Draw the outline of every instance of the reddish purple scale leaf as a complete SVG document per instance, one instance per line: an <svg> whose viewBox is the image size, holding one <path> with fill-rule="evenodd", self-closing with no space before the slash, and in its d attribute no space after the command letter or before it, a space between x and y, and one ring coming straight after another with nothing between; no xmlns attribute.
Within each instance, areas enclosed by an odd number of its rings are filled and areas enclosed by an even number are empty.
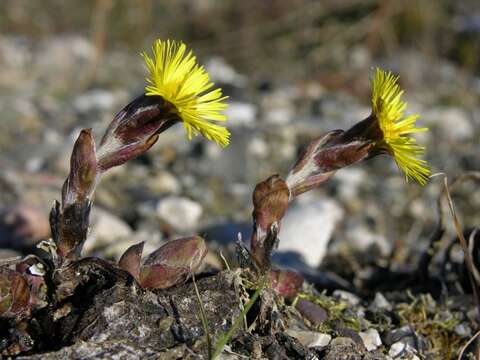
<svg viewBox="0 0 480 360"><path fill-rule="evenodd" d="M303 276L299 273L295 271L291 270L272 270L270 273L271 283L273 290L278 294L289 300L293 300L298 293L301 288L303 284L304 280Z"/></svg>
<svg viewBox="0 0 480 360"><path fill-rule="evenodd" d="M140 284L145 288L164 288L172 286L185 280L200 267L201 263L207 252L207 248L204 240L198 236L191 237L174 240L167 243L148 256L140 270Z"/></svg>
<svg viewBox="0 0 480 360"><path fill-rule="evenodd" d="M0 271L0 316L9 317L13 317L21 314L28 313L29 309L30 291L27 281L17 272L8 268L2 268Z"/></svg>
<svg viewBox="0 0 480 360"><path fill-rule="evenodd" d="M175 113L172 105L159 96L150 96L142 95L134 100L122 109L114 118L107 129L101 141L98 153L98 165L99 171L103 172L115 166L118 166L146 152L157 141L159 133L163 132L178 121L178 117Z"/></svg>
<svg viewBox="0 0 480 360"><path fill-rule="evenodd" d="M371 155L371 151L374 145L372 141L366 140L359 137L353 137L350 132L345 132L341 130L334 130L326 134L311 141L300 156L288 175L286 181L291 192L291 199L302 193L317 187L330 178L337 170L357 162L365 159Z"/></svg>
<svg viewBox="0 0 480 360"><path fill-rule="evenodd" d="M70 163L70 173L63 186L62 191L62 207L63 209L76 202L84 201L86 199L90 199L94 191L97 178L97 160L94 140L92 134L91 129L83 129L79 135L74 145L71 156Z"/></svg>
<svg viewBox="0 0 480 360"><path fill-rule="evenodd" d="M128 272L138 281L139 280L140 270L141 258L143 251L144 246L144 242L140 242L140 243L130 246L124 253L121 257L118 263L119 267Z"/></svg>

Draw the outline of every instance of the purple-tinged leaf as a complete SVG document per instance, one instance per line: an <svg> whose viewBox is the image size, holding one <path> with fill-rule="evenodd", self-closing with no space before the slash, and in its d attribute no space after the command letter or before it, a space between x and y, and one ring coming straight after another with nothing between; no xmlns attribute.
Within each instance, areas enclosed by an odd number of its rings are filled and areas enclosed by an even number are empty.
<svg viewBox="0 0 480 360"><path fill-rule="evenodd" d="M29 313L29 305L30 293L27 281L17 272L5 267L0 269L0 316L7 317L14 317L20 315Z"/></svg>
<svg viewBox="0 0 480 360"><path fill-rule="evenodd" d="M299 273L295 271L291 270L272 270L270 273L271 284L274 291L279 295L289 300L293 300L298 293L301 288L303 284L304 280L303 276Z"/></svg>
<svg viewBox="0 0 480 360"><path fill-rule="evenodd" d="M254 208L253 215L257 225L266 232L275 222L280 222L284 215L288 205L289 191L285 181L277 175L273 175L264 181L256 185L253 195L253 202Z"/></svg>
<svg viewBox="0 0 480 360"><path fill-rule="evenodd" d="M70 163L70 173L63 186L62 191L62 210L77 202L83 202L87 199L91 199L96 185L97 177L97 160L94 140L90 129L83 129L79 135L74 145L71 156Z"/></svg>
<svg viewBox="0 0 480 360"><path fill-rule="evenodd" d="M76 141L72 152L70 166L70 173L63 186L62 191L62 204L55 202L50 214L50 225L53 239L57 247L57 253L61 262L65 258L75 259L79 257L87 235L91 205L91 198L95 189L98 176L97 171L97 159L95 149L95 144L90 129L82 130Z"/></svg>
<svg viewBox="0 0 480 360"><path fill-rule="evenodd" d="M2 268L4 269L0 269L0 316L4 316L8 312L11 307L13 300L13 295L11 291L11 276L10 274L11 270L6 268Z"/></svg>
<svg viewBox="0 0 480 360"><path fill-rule="evenodd" d="M337 170L367 158L371 155L371 150L374 145L371 141L353 137L341 130L334 130L312 141L300 156L288 175L286 181L291 192L291 199L302 193L319 186L333 175Z"/></svg>
<svg viewBox="0 0 480 360"><path fill-rule="evenodd" d="M161 96L150 96L142 95L134 100L118 113L108 127L101 141L98 153L98 163L99 169L102 173L112 167L120 165L144 153L157 141L159 133L163 132L178 121L178 115L175 114L173 105L166 101Z"/></svg>
<svg viewBox="0 0 480 360"><path fill-rule="evenodd" d="M204 240L198 236L191 237L174 240L167 243L148 256L140 270L140 283L143 288L166 288L187 280L189 276L199 268L207 252L207 248Z"/></svg>
<svg viewBox="0 0 480 360"><path fill-rule="evenodd" d="M12 283L12 293L13 299L12 306L10 311L15 314L16 314L28 311L29 306L30 294L28 283L25 278L20 275L20 274L15 272L13 276Z"/></svg>
<svg viewBox="0 0 480 360"><path fill-rule="evenodd" d="M251 251L253 259L259 268L266 271L270 268L270 259L271 253L276 244L278 231L280 230L281 221L287 209L289 201L289 190L285 181L277 175L273 175L266 180L258 184L255 188L253 195L254 210L252 215L254 220L254 227L251 240Z"/></svg>
<svg viewBox="0 0 480 360"><path fill-rule="evenodd" d="M47 286L44 277L46 270L45 264L39 260L36 256L30 255L18 262L15 267L15 270L25 278L29 286L30 294L29 304L32 309L39 309L44 307L48 304L47 299Z"/></svg>
<svg viewBox="0 0 480 360"><path fill-rule="evenodd" d="M175 285L187 280L191 272L188 267L174 267L162 264L156 265L150 265L142 267L140 273L140 285L144 288L164 289Z"/></svg>
<svg viewBox="0 0 480 360"><path fill-rule="evenodd" d="M139 280L141 259L142 254L144 246L144 241L139 243L131 246L124 252L119 261L118 264L120 268L130 273L137 281Z"/></svg>

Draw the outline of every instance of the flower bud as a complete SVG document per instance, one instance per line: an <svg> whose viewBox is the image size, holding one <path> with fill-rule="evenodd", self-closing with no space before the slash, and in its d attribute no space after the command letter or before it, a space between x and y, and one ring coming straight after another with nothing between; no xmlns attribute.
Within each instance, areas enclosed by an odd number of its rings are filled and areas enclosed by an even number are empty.
<svg viewBox="0 0 480 360"><path fill-rule="evenodd" d="M198 236L191 237L174 240L167 243L148 256L140 270L139 282L143 288L154 288L158 289L167 288L186 280L194 272L199 268L207 252L207 248L204 240Z"/></svg>

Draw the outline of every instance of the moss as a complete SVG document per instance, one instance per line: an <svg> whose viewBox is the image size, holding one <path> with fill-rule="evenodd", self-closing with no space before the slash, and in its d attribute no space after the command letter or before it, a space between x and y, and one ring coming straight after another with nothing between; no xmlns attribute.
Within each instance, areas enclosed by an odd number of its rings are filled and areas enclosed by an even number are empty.
<svg viewBox="0 0 480 360"><path fill-rule="evenodd" d="M339 301L328 296L324 292L318 295L314 295L310 293L303 293L299 294L298 298L302 298L310 301L320 306L328 312L328 319L323 323L315 328L318 331L329 334L336 335L336 329L340 327L345 327L350 328L358 332L361 330L360 321L351 312L347 303L342 301Z"/></svg>
<svg viewBox="0 0 480 360"><path fill-rule="evenodd" d="M430 357L442 359L455 359L457 351L461 346L462 338L457 335L454 330L459 323L459 320L442 306L437 304L429 294L425 295L422 294L416 297L410 295L412 302L399 304L396 308L401 320L401 325L411 325L417 333L423 336L427 342L427 348L424 353L425 357Z"/></svg>

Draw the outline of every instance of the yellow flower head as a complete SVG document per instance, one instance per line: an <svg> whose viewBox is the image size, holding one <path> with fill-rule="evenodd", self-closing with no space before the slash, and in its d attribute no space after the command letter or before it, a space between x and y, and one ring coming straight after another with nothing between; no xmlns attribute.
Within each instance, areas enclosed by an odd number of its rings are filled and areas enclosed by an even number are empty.
<svg viewBox="0 0 480 360"><path fill-rule="evenodd" d="M187 52L187 46L182 42L156 40L152 48L153 59L147 53L142 54L150 75L147 79L146 95L158 95L162 97L173 105L186 130L189 139L194 135L200 134L224 147L228 145L230 133L228 129L215 123L226 121L226 117L222 112L228 105L224 102L227 98L219 88L211 90L214 84L209 80L209 76L203 67L197 64L196 58L191 51Z"/></svg>
<svg viewBox="0 0 480 360"><path fill-rule="evenodd" d="M403 92L398 84L399 77L377 68L372 83L372 114L378 122L379 127L383 135L381 141L376 145L389 153L393 156L399 168L404 172L407 179L412 179L417 181L423 185L427 182L430 174L430 170L426 161L417 157L424 154L425 147L418 145L413 137L408 135L429 130L426 128L418 128L414 126L419 115L416 114L405 117L403 116L407 103L401 100Z"/></svg>

